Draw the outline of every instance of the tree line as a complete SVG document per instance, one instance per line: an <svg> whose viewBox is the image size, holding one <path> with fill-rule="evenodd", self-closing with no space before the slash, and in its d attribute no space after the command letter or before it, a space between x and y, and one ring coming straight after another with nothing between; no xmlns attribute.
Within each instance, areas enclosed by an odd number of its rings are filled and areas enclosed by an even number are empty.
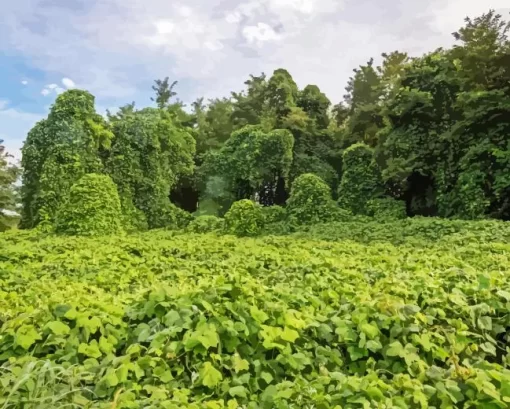
<svg viewBox="0 0 510 409"><path fill-rule="evenodd" d="M72 186L85 174L100 173L108 175L117 186L124 223L134 229L163 227L173 223L183 211L194 214L223 216L235 201L250 199L264 206L286 206L295 180L305 174L315 174L325 184L340 207L356 214L369 214L372 199L393 200L404 205L406 214L471 219L487 217L510 219L510 42L507 36L510 24L492 10L475 19L467 18L463 27L453 34L457 43L451 48L440 48L417 58L398 51L383 54L380 66L372 59L352 72L343 101L334 105L315 84L299 88L288 71L279 68L271 75L250 76L242 92L232 92L229 98L194 101L189 111L175 96L176 81L156 80L154 86L156 107L137 109L133 102L104 117L95 112L93 95L83 90L70 90L58 96L47 118L37 123L27 136L22 153L21 228L32 228L43 223L52 223Z"/></svg>

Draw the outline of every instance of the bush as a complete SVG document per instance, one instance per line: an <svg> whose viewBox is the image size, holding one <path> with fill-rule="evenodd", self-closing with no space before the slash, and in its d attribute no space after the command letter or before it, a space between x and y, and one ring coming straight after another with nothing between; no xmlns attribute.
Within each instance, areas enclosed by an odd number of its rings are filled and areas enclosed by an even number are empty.
<svg viewBox="0 0 510 409"><path fill-rule="evenodd" d="M338 203L340 207L351 211L355 214L366 214L368 201L376 198L383 193L382 182L379 168L375 162L372 149L366 145L359 143L351 146L344 151L343 158L343 173L338 193Z"/></svg>
<svg viewBox="0 0 510 409"><path fill-rule="evenodd" d="M152 204L150 209L147 213L147 217L149 228L152 229L164 228L169 229L183 229L190 223L193 217L190 213L180 208L166 199L165 199L156 203Z"/></svg>
<svg viewBox="0 0 510 409"><path fill-rule="evenodd" d="M95 174L88 174L79 179L71 188L68 197L59 210L56 217L55 228L56 232L73 235L90 235L90 236L119 233L122 229L121 224L122 219L120 202L117 189L111 178L107 175Z"/></svg>
<svg viewBox="0 0 510 409"><path fill-rule="evenodd" d="M264 225L264 218L261 206L258 204L250 200L245 199L233 203L233 204L225 216L225 231L228 233L240 236L254 236L260 233Z"/></svg>
<svg viewBox="0 0 510 409"><path fill-rule="evenodd" d="M199 216L192 220L188 226L187 225L187 230L194 233L204 233L216 231L222 229L225 221L221 218L214 216L206 215L202 215L204 216Z"/></svg>
<svg viewBox="0 0 510 409"><path fill-rule="evenodd" d="M333 200L331 196L331 189L322 179L313 174L304 174L295 179L292 185L290 197L287 202L287 209L289 217L289 221L293 224L301 225L306 224L313 224L332 221L339 216L339 208Z"/></svg>
<svg viewBox="0 0 510 409"><path fill-rule="evenodd" d="M267 225L285 221L287 214L286 209L281 206L275 205L271 206L267 206L262 208L264 219L264 223Z"/></svg>
<svg viewBox="0 0 510 409"><path fill-rule="evenodd" d="M367 202L367 214L379 220L388 220L403 219L407 217L406 207L406 203L392 198L383 198L379 199L373 199Z"/></svg>

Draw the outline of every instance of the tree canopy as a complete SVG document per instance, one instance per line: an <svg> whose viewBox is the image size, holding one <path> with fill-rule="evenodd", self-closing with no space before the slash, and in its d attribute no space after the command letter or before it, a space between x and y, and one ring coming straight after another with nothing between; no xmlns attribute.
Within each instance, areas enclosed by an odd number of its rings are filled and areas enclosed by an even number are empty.
<svg viewBox="0 0 510 409"><path fill-rule="evenodd" d="M456 45L413 57L396 49L379 57L367 56L367 63L355 68L347 84L344 99L333 104L316 84L308 84L301 88L286 69L280 67L271 74L250 75L243 91L230 91L230 96L207 101L200 97L187 111L184 104L175 98L177 81L156 80L153 87L155 108L136 109L133 103L104 118L95 112L93 96L86 91L69 90L58 97L47 118L39 122L29 133L23 149L22 227L31 228L44 221L52 222L71 188L85 173L102 173L110 176L119 193L125 228L165 227L183 217L182 210L199 215L223 216L235 201L247 199L264 206L286 205L295 182L307 173L319 178L313 183L329 191L340 206L355 213L375 213L373 209L392 208L401 216L403 205L408 215L431 215L472 219L483 217L510 219L510 58L509 23L492 10L476 18L467 18L463 27L454 33Z"/></svg>

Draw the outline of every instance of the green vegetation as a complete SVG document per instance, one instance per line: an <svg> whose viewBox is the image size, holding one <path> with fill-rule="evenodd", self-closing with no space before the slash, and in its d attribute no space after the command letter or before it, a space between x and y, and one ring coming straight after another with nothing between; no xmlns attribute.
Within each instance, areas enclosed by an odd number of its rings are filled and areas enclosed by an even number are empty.
<svg viewBox="0 0 510 409"><path fill-rule="evenodd" d="M0 231L11 227L5 211L21 208L21 229L0 233L0 408L47 409L67 407L89 409L248 409L467 408L502 409L510 407L510 229L510 217L510 42L507 37L510 25L492 11L466 23L455 35L457 45L413 58L397 51L383 55L380 67L372 60L354 71L344 101L334 106L315 84L300 89L286 69L276 69L271 77L251 75L245 91L204 104L200 98L188 113L181 102L174 102L176 81L155 80L154 108L135 109L134 102L103 118L95 112L93 95L81 89L61 93L47 116L30 131L23 149L21 190L16 189L17 167L9 164L0 140Z"/></svg>
<svg viewBox="0 0 510 409"><path fill-rule="evenodd" d="M456 44L448 49L439 49L414 58L398 51L382 54L379 65L372 59L355 70L348 83L343 101L333 105L316 85L309 84L300 89L288 71L280 67L270 75L250 76L241 92L225 92L230 98L194 101L188 110L176 99L176 81L156 80L153 87L155 107L136 109L133 102L104 118L96 113L93 96L84 90L71 90L59 95L47 118L39 122L29 133L23 149L23 186L21 190L21 228L33 228L42 223L51 226L72 185L87 173L105 173L116 183L121 203L123 226L129 231L180 226L189 222L174 206L191 214L223 217L235 201L252 200L263 206L286 206L294 185L304 174L314 174L328 187L339 208L357 215L373 215L391 202L397 206L390 217L401 217L402 205L392 200L368 203L373 200L390 199L405 202L406 216L434 216L465 219L510 219L510 155L507 140L510 133L510 55L509 24L492 10L474 19L467 18L463 27L454 33ZM295 221L302 224L336 219L328 209L327 220L318 215Z"/></svg>
<svg viewBox="0 0 510 409"><path fill-rule="evenodd" d="M5 151L5 147L3 145L3 140L0 139L0 232L10 229L19 219L11 213L6 212L11 212L16 209L17 193L14 186L19 170L19 169L8 162L9 156Z"/></svg>
<svg viewBox="0 0 510 409"><path fill-rule="evenodd" d="M58 408L68 406L83 408L289 408L293 407L342 408L379 407L418 408L507 408L510 401L510 351L507 346L510 293L510 227L501 221L467 222L420 218L381 223L364 221L319 225L293 235L244 238L226 235L155 231L135 235L92 238L39 235L33 231L1 234L0 349L0 406L7 408Z"/></svg>
<svg viewBox="0 0 510 409"><path fill-rule="evenodd" d="M262 211L262 207L258 204L252 201L246 199L235 202L225 216L225 230L226 232L240 236L254 236L260 234L264 225L264 215Z"/></svg>
<svg viewBox="0 0 510 409"><path fill-rule="evenodd" d="M114 235L122 232L121 221L121 210L119 197L116 187L111 178L105 175L95 174L87 174L71 187L67 200L60 208L56 216L55 229L57 233L61 233L75 235L93 235L109 234Z"/></svg>

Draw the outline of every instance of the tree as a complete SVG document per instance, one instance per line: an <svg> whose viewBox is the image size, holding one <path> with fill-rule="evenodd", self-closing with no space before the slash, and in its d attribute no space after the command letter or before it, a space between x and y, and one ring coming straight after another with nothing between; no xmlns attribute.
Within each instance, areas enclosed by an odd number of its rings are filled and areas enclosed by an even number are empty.
<svg viewBox="0 0 510 409"><path fill-rule="evenodd" d="M350 211L355 214L366 214L369 201L377 198L382 195L383 191L382 183L379 169L374 160L373 150L366 145L359 143L352 146L345 150L343 156L343 160L344 168L338 194L338 203L342 208Z"/></svg>
<svg viewBox="0 0 510 409"><path fill-rule="evenodd" d="M169 77L167 77L162 80L155 80L155 85L152 86L152 89L155 91L156 97L154 98L151 97L151 100L156 102L158 108L163 109L169 106L171 98L177 94L173 91L174 87L178 84L178 81L175 81L169 84Z"/></svg>
<svg viewBox="0 0 510 409"><path fill-rule="evenodd" d="M208 156L209 161L206 165L210 170L205 176L207 181L210 177L222 176L226 181L235 199L255 199L264 205L281 204L286 200L281 197L281 189L284 189L285 182L288 178L293 157L294 138L288 130L275 130L266 133L258 126L247 126L234 132L217 154Z"/></svg>
<svg viewBox="0 0 510 409"><path fill-rule="evenodd" d="M192 174L194 166L193 158L195 153L195 141L187 129L176 123L170 113L164 110L152 108L146 108L139 111L123 110L117 115L111 118L111 126L115 136L106 162L106 171L112 178L118 188L123 212L133 212L138 220L141 211L145 216L149 228L163 227L168 223L173 224L177 210L170 202L169 197L172 188L176 186L181 178Z"/></svg>
<svg viewBox="0 0 510 409"><path fill-rule="evenodd" d="M47 118L37 123L29 133L22 149L23 185L21 192L22 196L22 213L21 226L27 228L34 227L43 221L52 224L59 207L65 200L71 186L85 174L99 172L103 169L102 159L109 148L113 136L104 119L95 112L93 95L85 91L74 89L65 92L58 96Z"/></svg>
<svg viewBox="0 0 510 409"><path fill-rule="evenodd" d="M297 105L302 108L311 119L315 121L318 129L325 129L328 127L330 119L328 113L331 103L324 93L322 93L318 87L314 85L307 85L299 94Z"/></svg>
<svg viewBox="0 0 510 409"><path fill-rule="evenodd" d="M12 224L12 216L7 215L5 211L16 211L17 193L14 184L16 181L19 173L19 169L8 161L10 155L8 155L3 144L3 140L0 139L0 231L3 231L9 228Z"/></svg>

